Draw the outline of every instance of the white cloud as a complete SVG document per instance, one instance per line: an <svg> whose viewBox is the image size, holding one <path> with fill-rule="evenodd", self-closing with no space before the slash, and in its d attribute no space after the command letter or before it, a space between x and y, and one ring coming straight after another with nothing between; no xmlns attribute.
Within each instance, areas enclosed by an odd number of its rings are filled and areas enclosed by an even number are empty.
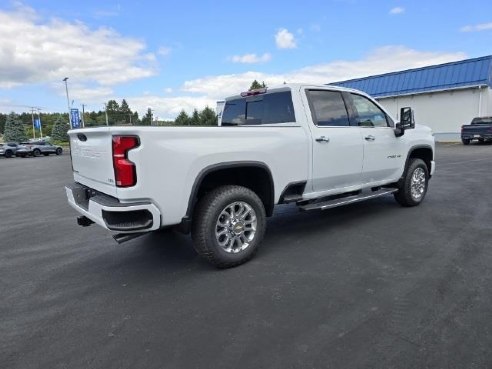
<svg viewBox="0 0 492 369"><path fill-rule="evenodd" d="M60 82L67 75L71 82L90 85L95 89L100 89L100 94L109 91L109 86L155 75L155 55L145 52L146 44L139 40L122 36L110 28L91 29L82 22L69 22L54 18L46 20L42 18L32 9L25 6L18 6L14 11L0 11L0 82L0 88L9 88L26 84Z"/></svg>
<svg viewBox="0 0 492 369"><path fill-rule="evenodd" d="M461 32L475 32L488 30L492 30L492 22L488 23L486 23L474 25L469 25L465 26L460 29Z"/></svg>
<svg viewBox="0 0 492 369"><path fill-rule="evenodd" d="M139 105L139 112L145 112L148 106L152 106L158 116L163 117L174 118L183 109L190 113L194 108L201 109L207 105L214 107L217 100L221 100L228 96L247 90L253 80L263 81L269 86L279 85L284 82L322 84L355 78L436 64L465 59L467 54L461 53L447 53L420 51L401 46L386 46L374 50L360 60L338 60L321 64L309 66L282 74L270 74L252 71L236 74L209 76L187 81L182 85L181 90L184 96L172 98L168 97L152 96L136 97L127 99L132 107Z"/></svg>
<svg viewBox="0 0 492 369"><path fill-rule="evenodd" d="M401 14L405 12L405 8L401 7L396 7L392 8L389 12L389 14L394 15L396 15Z"/></svg>
<svg viewBox="0 0 492 369"><path fill-rule="evenodd" d="M189 96L173 97L151 96L141 96L137 97L130 97L126 99L132 110L137 110L142 117L150 106L154 110L154 114L164 120L172 120L183 110L190 114L195 108L202 109L207 106L208 106L215 110L216 102L218 100L205 96Z"/></svg>
<svg viewBox="0 0 492 369"><path fill-rule="evenodd" d="M275 39L277 47L277 48L281 49L285 49L296 48L297 46L296 41L294 35L284 28L281 28L275 35Z"/></svg>
<svg viewBox="0 0 492 369"><path fill-rule="evenodd" d="M257 55L253 53L249 54L239 55L231 56L230 60L235 63L244 63L248 64L263 63L267 62L271 60L271 54L267 53L265 53L262 55Z"/></svg>
<svg viewBox="0 0 492 369"><path fill-rule="evenodd" d="M162 56L167 56L171 54L172 50L172 48L170 47L161 46L158 50L158 54Z"/></svg>

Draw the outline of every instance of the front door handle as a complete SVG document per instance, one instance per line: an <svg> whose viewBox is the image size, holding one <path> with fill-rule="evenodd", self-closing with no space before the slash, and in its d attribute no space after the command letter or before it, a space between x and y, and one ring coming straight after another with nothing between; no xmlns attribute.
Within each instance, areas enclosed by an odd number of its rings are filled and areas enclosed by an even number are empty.
<svg viewBox="0 0 492 369"><path fill-rule="evenodd" d="M318 142L329 142L330 140L330 139L324 136L322 136L315 139Z"/></svg>
<svg viewBox="0 0 492 369"><path fill-rule="evenodd" d="M375 141L375 137L373 135L369 135L365 137L365 140L368 141Z"/></svg>

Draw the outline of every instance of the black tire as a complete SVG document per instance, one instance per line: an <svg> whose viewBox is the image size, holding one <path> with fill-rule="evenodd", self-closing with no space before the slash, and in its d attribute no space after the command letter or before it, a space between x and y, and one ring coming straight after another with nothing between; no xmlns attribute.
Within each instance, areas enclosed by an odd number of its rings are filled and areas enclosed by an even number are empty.
<svg viewBox="0 0 492 369"><path fill-rule="evenodd" d="M484 138L480 138L478 139L479 143L483 144L485 141L485 139Z"/></svg>
<svg viewBox="0 0 492 369"><path fill-rule="evenodd" d="M62 148L57 148L56 151L56 155L61 155L62 153Z"/></svg>
<svg viewBox="0 0 492 369"><path fill-rule="evenodd" d="M399 190L394 195L395 199L401 206L410 207L419 205L424 199L427 192L429 179L429 171L424 161L420 159L409 159L411 160L399 185ZM414 175L420 178L421 186L415 183ZM418 191L412 192L412 182L414 182L414 188L417 187Z"/></svg>
<svg viewBox="0 0 492 369"><path fill-rule="evenodd" d="M195 250L212 264L218 268L228 268L240 265L251 259L257 251L265 233L266 225L266 216L264 206L259 197L252 190L239 186L228 185L219 187L205 195L198 203L195 209L194 213L191 233ZM248 233L245 223L239 225L237 231L232 229L233 225L223 226L220 225L220 217L224 216L224 212L232 206L236 206L235 202L239 202L237 206L248 205L253 211L247 211L247 207L243 207L248 213L249 221L252 222L254 214L256 218L256 229L254 233L251 229ZM253 237L242 245L249 244L242 250L237 250L237 252L228 251L225 249L226 245L222 246L219 244L219 240L222 236L216 236L216 230L221 227L227 233L223 235L226 239L231 239L232 232L242 231L243 237ZM238 244L243 241L232 241L232 249ZM226 215L224 219L231 219Z"/></svg>
<svg viewBox="0 0 492 369"><path fill-rule="evenodd" d="M14 153L10 150L7 150L5 153L5 157L8 158L12 158L13 154Z"/></svg>
<svg viewBox="0 0 492 369"><path fill-rule="evenodd" d="M469 145L471 141L470 139L462 139L463 146L464 145Z"/></svg>
<svg viewBox="0 0 492 369"><path fill-rule="evenodd" d="M38 149L34 149L33 152L33 156L35 157L39 157L41 155L41 151Z"/></svg>

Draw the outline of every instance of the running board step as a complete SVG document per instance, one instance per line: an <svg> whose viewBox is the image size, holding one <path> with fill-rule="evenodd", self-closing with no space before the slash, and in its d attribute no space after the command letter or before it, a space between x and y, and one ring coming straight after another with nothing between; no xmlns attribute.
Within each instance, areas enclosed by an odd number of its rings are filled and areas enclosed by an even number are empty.
<svg viewBox="0 0 492 369"><path fill-rule="evenodd" d="M363 193L356 195L324 201L317 202L299 206L300 209L304 211L315 210L317 209L324 210L363 201L382 196L391 194L399 190L396 189L387 189L381 189L376 191Z"/></svg>

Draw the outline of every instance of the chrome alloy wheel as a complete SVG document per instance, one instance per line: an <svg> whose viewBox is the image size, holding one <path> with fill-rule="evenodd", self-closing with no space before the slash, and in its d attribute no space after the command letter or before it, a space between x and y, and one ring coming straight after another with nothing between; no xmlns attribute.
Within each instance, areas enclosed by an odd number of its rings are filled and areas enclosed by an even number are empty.
<svg viewBox="0 0 492 369"><path fill-rule="evenodd" d="M216 239L220 247L225 251L229 253L238 253L246 249L251 243L255 236L257 227L257 219L255 210L248 204L242 201L238 201L230 204L225 207L218 216L215 228L215 233Z"/></svg>
<svg viewBox="0 0 492 369"><path fill-rule="evenodd" d="M410 184L411 194L412 198L417 201L421 199L425 193L426 187L426 175L424 169L420 167L419 167L417 168L416 168L412 175Z"/></svg>

